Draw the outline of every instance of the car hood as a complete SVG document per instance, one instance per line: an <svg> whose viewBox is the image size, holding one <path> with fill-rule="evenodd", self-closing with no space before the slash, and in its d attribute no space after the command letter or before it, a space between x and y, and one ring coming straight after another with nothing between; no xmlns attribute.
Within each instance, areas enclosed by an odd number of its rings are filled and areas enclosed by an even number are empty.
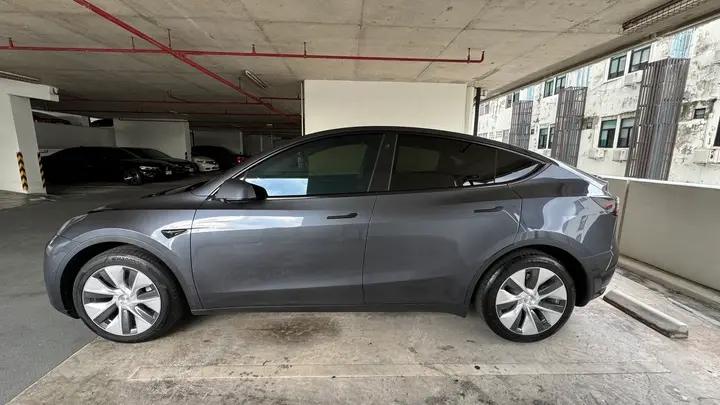
<svg viewBox="0 0 720 405"><path fill-rule="evenodd" d="M134 199L127 200L113 203L93 209L89 213L120 210L168 210L197 209L205 201L205 197L195 195L188 191L188 186L183 186L161 192Z"/></svg>

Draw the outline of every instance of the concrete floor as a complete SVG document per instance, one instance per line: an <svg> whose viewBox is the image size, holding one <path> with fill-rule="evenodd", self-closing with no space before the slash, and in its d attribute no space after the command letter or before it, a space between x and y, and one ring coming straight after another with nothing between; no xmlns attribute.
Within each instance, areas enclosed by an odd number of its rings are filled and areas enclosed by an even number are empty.
<svg viewBox="0 0 720 405"><path fill-rule="evenodd" d="M532 344L513 344L496 337L477 316L462 318L445 314L419 313L232 313L191 318L168 337L142 344L124 345L93 338L81 322L52 311L44 294L40 269L43 245L65 218L106 202L168 187L167 183L143 187L67 188L53 201L30 202L14 209L0 210L0 221L5 231L0 242L0 311L3 317L0 332L0 402L7 401L32 382L38 380L10 403L17 404L63 403L138 403L175 404L216 403L507 403L720 403L720 312L646 282L617 275L611 285L690 324L690 339L672 341L600 300L577 310L563 330L548 340Z"/></svg>
<svg viewBox="0 0 720 405"><path fill-rule="evenodd" d="M558 403L720 403L720 324L717 312L692 303L700 312L689 311L675 304L672 293L662 294L619 275L612 285L690 324L690 339L672 341L598 299L585 308L578 309L564 329L548 340L533 344L513 344L495 337L477 316L462 318L451 315L424 313L327 313L225 314L192 318L174 333L160 340L134 345L124 345L96 339L17 397L11 404L68 403L141 403L168 404L257 403L278 404L301 403L531 403L535 404Z"/></svg>
<svg viewBox="0 0 720 405"><path fill-rule="evenodd" d="M0 403L4 403L77 350L92 340L94 335L80 325L49 307L42 276L42 262L44 246L66 219L112 201L138 196L169 188L177 184L195 181L187 179L183 181L150 184L140 187L133 187L120 184L95 184L87 186L72 186L54 187L49 190L52 194L47 197L4 192L0 194Z"/></svg>

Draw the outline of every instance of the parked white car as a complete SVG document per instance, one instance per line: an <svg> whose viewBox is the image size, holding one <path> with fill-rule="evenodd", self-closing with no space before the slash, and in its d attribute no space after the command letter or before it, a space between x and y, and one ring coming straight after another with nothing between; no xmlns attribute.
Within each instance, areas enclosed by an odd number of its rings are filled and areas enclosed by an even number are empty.
<svg viewBox="0 0 720 405"><path fill-rule="evenodd" d="M192 156L192 160L198 167L200 172L207 172L219 170L220 168L217 162L210 158L203 156Z"/></svg>

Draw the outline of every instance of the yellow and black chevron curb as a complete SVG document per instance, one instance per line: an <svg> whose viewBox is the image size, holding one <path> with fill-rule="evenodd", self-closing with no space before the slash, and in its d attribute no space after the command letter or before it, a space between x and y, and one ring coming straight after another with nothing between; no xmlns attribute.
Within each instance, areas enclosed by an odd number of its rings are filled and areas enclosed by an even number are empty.
<svg viewBox="0 0 720 405"><path fill-rule="evenodd" d="M24 166L24 162L22 153L17 151L16 156L17 160L19 169L20 179L22 184L22 188L26 193L29 189L26 171Z"/></svg>
<svg viewBox="0 0 720 405"><path fill-rule="evenodd" d="M46 186L46 182L45 177L42 160L41 154L39 151L37 154L39 167L42 185L44 189Z"/></svg>

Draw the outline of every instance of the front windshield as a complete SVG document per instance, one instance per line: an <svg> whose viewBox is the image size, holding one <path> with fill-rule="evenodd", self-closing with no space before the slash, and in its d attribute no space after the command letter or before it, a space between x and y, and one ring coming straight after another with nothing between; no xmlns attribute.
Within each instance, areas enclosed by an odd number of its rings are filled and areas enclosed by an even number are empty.
<svg viewBox="0 0 720 405"><path fill-rule="evenodd" d="M155 159L167 159L171 157L166 154L158 150L147 148L129 148L128 150L134 154L142 158Z"/></svg>

